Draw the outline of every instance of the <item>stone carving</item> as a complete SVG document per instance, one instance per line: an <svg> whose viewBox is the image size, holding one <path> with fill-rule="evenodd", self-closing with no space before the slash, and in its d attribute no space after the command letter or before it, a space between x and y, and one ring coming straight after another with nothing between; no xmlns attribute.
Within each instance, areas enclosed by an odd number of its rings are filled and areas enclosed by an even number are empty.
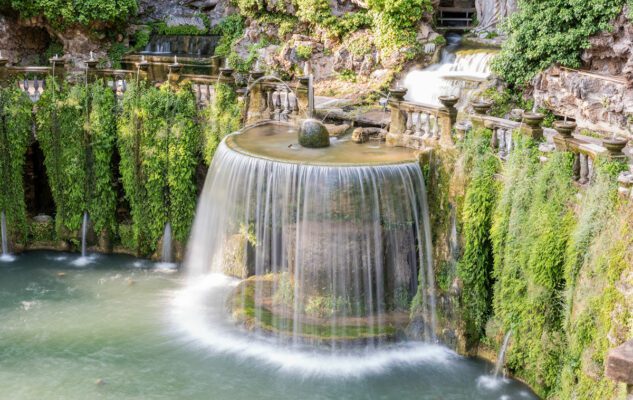
<svg viewBox="0 0 633 400"><path fill-rule="evenodd" d="M479 23L476 31L492 31L496 30L501 22L517 10L517 0L475 0L475 6L477 10L477 19Z"/></svg>

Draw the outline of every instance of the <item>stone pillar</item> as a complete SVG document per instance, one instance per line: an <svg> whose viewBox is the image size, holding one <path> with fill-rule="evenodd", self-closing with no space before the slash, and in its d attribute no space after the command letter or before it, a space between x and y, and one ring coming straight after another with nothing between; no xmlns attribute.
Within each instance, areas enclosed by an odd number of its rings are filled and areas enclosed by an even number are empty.
<svg viewBox="0 0 633 400"><path fill-rule="evenodd" d="M8 68L7 70L8 59L0 56L0 86L5 87L8 83Z"/></svg>
<svg viewBox="0 0 633 400"><path fill-rule="evenodd" d="M214 75L219 75L221 66L222 64L222 58L219 56L212 56L211 59L211 74Z"/></svg>
<svg viewBox="0 0 633 400"><path fill-rule="evenodd" d="M446 146L453 146L454 144L452 137L452 132L457 120L458 111L455 106L458 102L459 98L455 96L440 96L438 100L442 103L443 107L438 116L441 131L440 134L441 135L440 139L442 144Z"/></svg>
<svg viewBox="0 0 633 400"><path fill-rule="evenodd" d="M303 76L299 78L299 85L296 92L300 115L308 115L309 112L310 102L309 96L310 92L310 76Z"/></svg>
<svg viewBox="0 0 633 400"><path fill-rule="evenodd" d="M142 59L138 64L137 62L137 66L139 73L139 79L147 80L149 76L148 77L148 72L150 65L151 64L144 59Z"/></svg>
<svg viewBox="0 0 633 400"><path fill-rule="evenodd" d="M246 98L246 125L251 125L264 119L263 114L265 102L263 89L261 81L256 83L252 83L247 97ZM258 71L254 71L250 73L250 78L251 82L255 82L263 76L263 73Z"/></svg>
<svg viewBox="0 0 633 400"><path fill-rule="evenodd" d="M606 362L605 375L609 378L617 382L623 383L627 385L627 400L633 400L633 340L631 340L618 347L609 351Z"/></svg>
<svg viewBox="0 0 633 400"><path fill-rule="evenodd" d="M543 137L543 133L542 124L544 119L544 115L539 113L524 113L523 118L523 124L521 128L521 133L529 136L536 141L542 141Z"/></svg>
<svg viewBox="0 0 633 400"><path fill-rule="evenodd" d="M177 62L173 62L175 63L169 65L169 79L170 83L178 84L181 80L181 77L182 65Z"/></svg>
<svg viewBox="0 0 633 400"><path fill-rule="evenodd" d="M233 75L234 71L232 68L221 68L220 71L220 77L219 81L222 83L227 84L234 87L235 85L235 80Z"/></svg>
<svg viewBox="0 0 633 400"><path fill-rule="evenodd" d="M99 61L92 59L92 58L86 61L85 62L87 68L88 79L91 83L92 82L96 80L96 68Z"/></svg>
<svg viewBox="0 0 633 400"><path fill-rule="evenodd" d="M401 88L395 88L390 91L390 96L389 104L391 111L391 120L389 132L386 136L386 145L392 147L404 145L404 134L406 130L407 120L407 113L401 109L401 105L407 92L407 89Z"/></svg>

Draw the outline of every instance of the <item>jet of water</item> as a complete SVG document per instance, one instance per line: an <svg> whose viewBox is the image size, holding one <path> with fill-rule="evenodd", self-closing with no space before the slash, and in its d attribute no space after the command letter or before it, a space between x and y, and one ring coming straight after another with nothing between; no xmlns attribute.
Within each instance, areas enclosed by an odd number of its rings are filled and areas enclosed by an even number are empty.
<svg viewBox="0 0 633 400"><path fill-rule="evenodd" d="M499 353L495 367L494 376L496 378L498 378L504 366L505 362L505 356L509 342L512 332L510 329L506 334L501 348Z"/></svg>

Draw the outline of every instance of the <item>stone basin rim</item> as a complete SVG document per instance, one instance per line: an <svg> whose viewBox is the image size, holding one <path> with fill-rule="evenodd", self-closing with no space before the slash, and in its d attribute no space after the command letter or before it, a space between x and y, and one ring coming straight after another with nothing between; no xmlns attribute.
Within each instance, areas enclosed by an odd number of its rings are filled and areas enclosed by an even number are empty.
<svg viewBox="0 0 633 400"><path fill-rule="evenodd" d="M262 154L247 150L242 147L235 142L235 138L251 129L269 125L286 127L291 128L299 128L295 125L290 123L271 120L266 120L247 126L240 130L227 135L223 140L228 148L240 154L250 157L273 162L292 165L325 167L338 168L376 167L383 167L401 165L419 165L419 151L411 151L411 158L398 161L388 161L353 163L320 162L311 160L310 161L290 160L271 157ZM321 150L327 151L327 148L322 148ZM300 146L297 139L297 145Z"/></svg>

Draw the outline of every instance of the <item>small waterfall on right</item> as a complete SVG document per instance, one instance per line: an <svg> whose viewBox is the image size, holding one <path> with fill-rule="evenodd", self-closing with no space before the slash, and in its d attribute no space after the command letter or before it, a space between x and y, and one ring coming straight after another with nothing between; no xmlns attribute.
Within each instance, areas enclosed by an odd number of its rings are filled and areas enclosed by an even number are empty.
<svg viewBox="0 0 633 400"><path fill-rule="evenodd" d="M441 105L438 98L444 95L454 95L460 97L460 104L467 104L470 93L479 87L480 83L488 79L490 75L490 63L498 51L491 49L471 49L462 47L462 39L460 35L454 34L447 34L448 45L442 51L440 62L421 70L410 71L405 77L402 86L408 89L406 100L431 105Z"/></svg>
<svg viewBox="0 0 633 400"><path fill-rule="evenodd" d="M512 332L511 330L506 333L506 334L496 362L494 374L495 379L500 377L499 376L499 375L503 369L505 362L505 356L509 342Z"/></svg>
<svg viewBox="0 0 633 400"><path fill-rule="evenodd" d="M172 231L171 226L169 222L167 222L164 229L163 240L162 244L161 257L161 263L172 263Z"/></svg>

